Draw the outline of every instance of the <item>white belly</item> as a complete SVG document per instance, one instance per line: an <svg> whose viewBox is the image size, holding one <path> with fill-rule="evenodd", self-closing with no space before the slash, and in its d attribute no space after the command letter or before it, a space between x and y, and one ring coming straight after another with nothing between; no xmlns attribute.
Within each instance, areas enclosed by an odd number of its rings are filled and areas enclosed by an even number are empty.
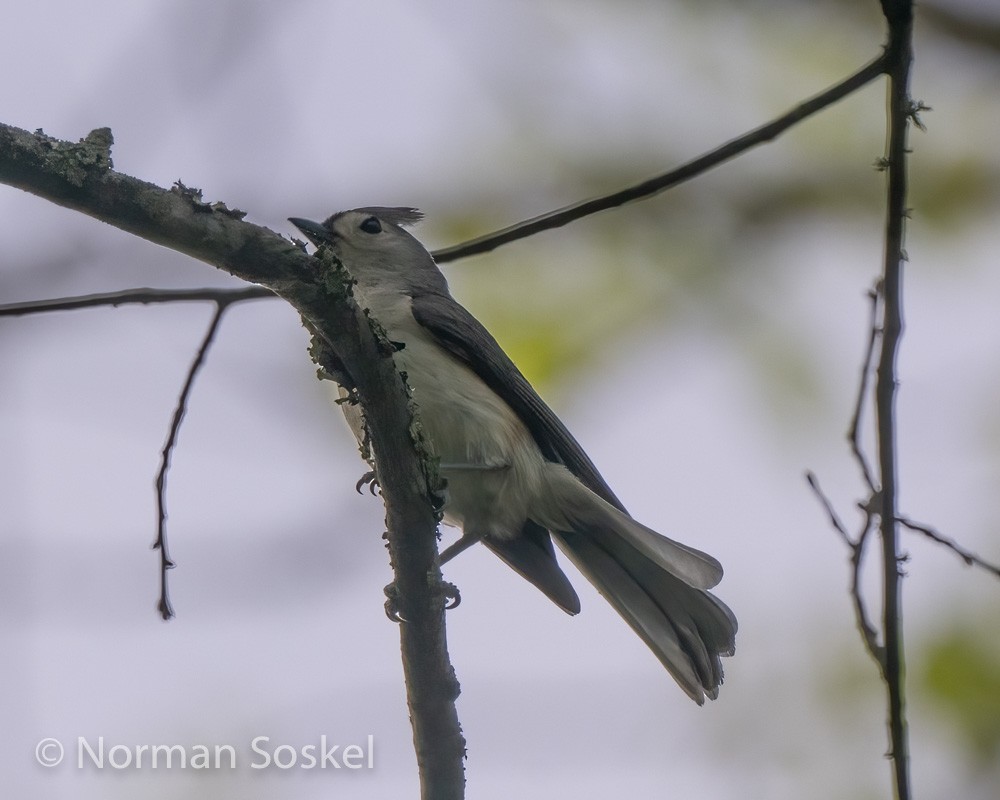
<svg viewBox="0 0 1000 800"><path fill-rule="evenodd" d="M446 522L461 527L466 534L510 539L520 533L540 481L544 460L530 433L514 412L470 369L440 348L411 316L408 297L405 304L373 308L373 313L386 330L391 340L405 345L393 355L398 368L406 373L420 419L433 452L440 459L442 475L447 479L447 499L444 512Z"/></svg>

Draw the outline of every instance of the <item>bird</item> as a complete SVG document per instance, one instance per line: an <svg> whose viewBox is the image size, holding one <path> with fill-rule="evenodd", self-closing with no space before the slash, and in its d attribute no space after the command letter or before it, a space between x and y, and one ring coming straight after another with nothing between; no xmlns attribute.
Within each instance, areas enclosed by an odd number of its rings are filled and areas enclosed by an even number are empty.
<svg viewBox="0 0 1000 800"><path fill-rule="evenodd" d="M580 612L580 599L558 561L553 541L641 638L683 690L699 705L717 696L724 677L720 657L734 654L737 621L732 611L709 590L720 582L724 569L714 557L653 531L631 517L575 438L534 389L486 328L450 294L447 280L424 245L407 230L424 216L415 208L371 206L337 212L321 223L303 218L288 218L314 246L330 248L351 276L354 298L382 327L395 348L396 368L406 376L419 418L446 485L443 521L462 530L461 539L442 553L442 562L474 543L481 543L570 615ZM341 405L356 437L363 437L363 410L347 401Z"/></svg>

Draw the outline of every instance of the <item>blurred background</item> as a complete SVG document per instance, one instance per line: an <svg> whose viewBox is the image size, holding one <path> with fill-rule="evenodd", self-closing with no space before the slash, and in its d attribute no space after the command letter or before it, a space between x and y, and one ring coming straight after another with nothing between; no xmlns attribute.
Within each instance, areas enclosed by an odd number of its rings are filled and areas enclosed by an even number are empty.
<svg viewBox="0 0 1000 800"><path fill-rule="evenodd" d="M883 176L872 165L883 154L885 85L879 81L757 151L651 201L630 205L444 268L454 294L487 324L573 431L638 520L718 556L727 569L718 593L738 614L741 630L720 699L700 709L686 698L633 633L577 574L584 613L570 619L486 551L474 548L446 568L464 600L448 617L451 653L463 690L458 709L467 739L469 798L647 796L865 798L890 797L883 690L853 624L847 553L802 477L811 468L853 531L863 488L845 440L869 324L867 293L882 265ZM417 785L395 628L384 618L382 588L389 580L380 500L353 491L365 466L306 353L307 335L293 311L278 300L232 307L198 381L167 480L175 621L158 619L153 480L181 383L213 310L205 304L91 310L0 320L0 705L0 763L9 795L39 798L414 797ZM416 235L434 249L664 171L783 112L877 56L884 33L876 2L426 2L51 2L9 8L0 37L0 120L74 141L100 125L113 128L115 168L165 187L178 179L288 235L288 215L315 218L358 205L417 205L428 215ZM898 418L902 510L1000 562L1000 273L998 267L1000 15L990 1L933 0L918 8L913 95L928 105L926 133L914 132ZM996 798L1000 784L1000 582L910 533L904 594L913 782L920 797ZM0 187L0 303L124 289L237 285L215 269L8 187ZM232 744L240 753L236 770L77 769L79 736L95 744ZM253 737L297 747L374 742L374 770L249 769ZM63 740L68 761L50 770L35 764L34 747L45 736ZM874 551L864 581L874 615L880 608Z"/></svg>

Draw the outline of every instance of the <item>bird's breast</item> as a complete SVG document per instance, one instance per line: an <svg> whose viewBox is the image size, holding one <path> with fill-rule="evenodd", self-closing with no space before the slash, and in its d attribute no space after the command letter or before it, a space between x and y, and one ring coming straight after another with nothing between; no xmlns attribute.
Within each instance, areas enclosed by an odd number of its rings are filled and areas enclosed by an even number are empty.
<svg viewBox="0 0 1000 800"><path fill-rule="evenodd" d="M409 296L368 305L392 341L403 346L393 354L397 367L404 372L418 410L419 419L448 484L445 518L470 533L507 538L518 534L527 516L527 509L544 460L527 427L509 405L482 380L473 369L440 345L412 316Z"/></svg>

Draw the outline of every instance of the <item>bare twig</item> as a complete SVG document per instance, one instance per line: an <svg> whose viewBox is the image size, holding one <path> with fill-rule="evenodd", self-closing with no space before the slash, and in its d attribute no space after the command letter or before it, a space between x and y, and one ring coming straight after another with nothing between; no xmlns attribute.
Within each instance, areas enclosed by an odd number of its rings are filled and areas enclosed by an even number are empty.
<svg viewBox="0 0 1000 800"><path fill-rule="evenodd" d="M856 401L847 436L855 459L859 466L865 483L872 494L878 491L869 465L860 443L860 422L865 401L868 396L868 392L875 350L881 331L878 321L878 312L881 289L879 284L869 292L870 308L869 336L861 369Z"/></svg>
<svg viewBox="0 0 1000 800"><path fill-rule="evenodd" d="M633 201L650 197L707 171L717 165L749 149L772 140L794 125L862 87L885 72L888 63L887 52L836 85L805 101L781 116L686 163L675 169L613 193L563 207L459 244L434 251L432 255L439 264L478 254L488 252L502 245L548 230L554 229L595 213L620 206Z"/></svg>
<svg viewBox="0 0 1000 800"><path fill-rule="evenodd" d="M957 555L969 566L978 567L1000 578L1000 566L991 563L949 538L940 533L930 526L902 517L897 517L897 521L906 528L922 534L937 543L942 545L951 550Z"/></svg>
<svg viewBox="0 0 1000 800"><path fill-rule="evenodd" d="M171 456L174 450L196 376L203 364L220 325L222 317L229 304L225 302L219 302L200 346L189 368L185 382L175 407L167 439L161 453L161 462L155 482L157 505L157 535L152 548L160 551L160 598L156 606L162 618L167 621L175 615L169 601L167 574L175 565L169 555L167 544L166 521L166 477L169 470Z"/></svg>
<svg viewBox="0 0 1000 800"><path fill-rule="evenodd" d="M830 501L820 487L816 475L811 471L807 471L805 477L810 487L823 507L833 528L847 545L852 548L856 546L856 542L853 540Z"/></svg>
<svg viewBox="0 0 1000 800"><path fill-rule="evenodd" d="M878 633L870 619L861 590L861 577L863 560L868 539L873 529L874 516L863 505L864 523L856 538L852 538L830 501L821 489L815 474L810 471L805 474L807 482L826 512L833 528L841 537L851 552L852 577L850 591L857 624L867 650L882 671L884 670L884 650L878 641Z"/></svg>
<svg viewBox="0 0 1000 800"><path fill-rule="evenodd" d="M878 490L860 440L860 424L865 404L869 397L870 379L876 346L881 332L878 320L880 285L868 292L870 304L869 334L859 373L858 388L854 407L846 436L869 494L867 502L857 504L863 515L863 524L856 537L852 537L830 501L820 489L817 478L812 472L807 472L807 481L823 507L834 529L850 550L851 576L850 593L858 629L866 649L876 663L882 675L885 671L885 658L884 647L878 642L878 633L870 617L861 589L861 574L868 539L873 531L877 513L875 509Z"/></svg>
<svg viewBox="0 0 1000 800"><path fill-rule="evenodd" d="M852 568L851 593L857 623L867 650L878 666L881 673L885 675L886 665L885 646L879 643L876 629L867 610L861 590L861 577L866 548L870 536L876 529L875 518L868 509L864 509L864 523L852 548L851 561Z"/></svg>
<svg viewBox="0 0 1000 800"><path fill-rule="evenodd" d="M276 298L274 292L262 286L248 286L237 288L168 289L138 288L114 292L4 304L0 305L0 317L14 317L48 312L107 306L116 307L129 304L156 304L177 302L210 301L227 305L249 300Z"/></svg>

